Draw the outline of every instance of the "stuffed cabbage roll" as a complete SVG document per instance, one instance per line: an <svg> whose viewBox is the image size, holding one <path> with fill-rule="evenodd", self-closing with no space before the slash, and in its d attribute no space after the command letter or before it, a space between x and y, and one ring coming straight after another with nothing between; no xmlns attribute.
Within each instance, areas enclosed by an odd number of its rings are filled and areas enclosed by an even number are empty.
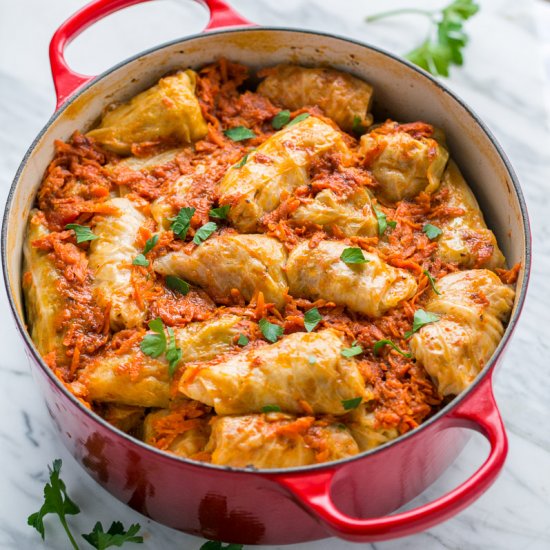
<svg viewBox="0 0 550 550"><path fill-rule="evenodd" d="M104 167L110 172L120 168L128 168L132 170L149 171L174 161L177 155L183 152L184 148L173 148L153 155L142 157L131 156L123 159L115 164L109 164Z"/></svg>
<svg viewBox="0 0 550 550"><path fill-rule="evenodd" d="M216 302L228 298L232 289L238 289L245 299L249 300L259 291L263 292L266 302L274 303L278 308L284 308L288 287L283 268L286 261L286 252L284 246L276 239L263 235L244 235L227 233L209 238L189 254L183 251L172 252L154 261L154 270L163 275L175 275L202 287Z"/></svg>
<svg viewBox="0 0 550 550"><path fill-rule="evenodd" d="M503 325L509 318L515 294L513 289L501 282L497 275L487 270L471 270L451 273L440 279L436 283L440 295L436 295L433 290L425 309L440 316L440 320L424 326L411 338L410 347L415 357L424 367L437 384L439 392L443 395L453 395L459 393L469 386L488 361L501 339L504 331Z"/></svg>
<svg viewBox="0 0 550 550"><path fill-rule="evenodd" d="M318 106L345 131L352 132L358 127L369 127L372 123L372 117L369 112L372 100L373 87L362 80L340 71L324 68L308 68L292 65L279 65L273 68L263 71L267 76L260 84L257 91L275 103L291 110L295 110L308 106Z"/></svg>
<svg viewBox="0 0 550 550"><path fill-rule="evenodd" d="M445 262L455 262L466 268L481 267L492 269L504 267L505 259L498 246L495 236L487 227L476 199L455 163L451 161L444 175L441 190L447 193L444 204L453 209L462 209L464 213L458 216L449 218L438 226L444 232L438 239L438 255Z"/></svg>
<svg viewBox="0 0 550 550"><path fill-rule="evenodd" d="M357 444L343 425L330 424L315 421L313 417L302 417L297 419L291 416L271 413L267 415L259 415L215 417L212 422L212 434L205 451L211 452L211 463L235 467L251 467L265 469L282 468L302 466L349 457L358 453Z"/></svg>
<svg viewBox="0 0 550 550"><path fill-rule="evenodd" d="M169 401L170 381L168 363L163 356L156 358L144 355L138 346L122 354L115 351L96 358L86 366L79 378L79 383L83 383L87 389L89 401L112 402L128 405L167 408ZM232 349L234 340L242 330L240 317L233 315L225 315L218 318L203 322L192 323L183 328L174 328L176 346L181 349L182 355L179 366L191 361L207 361Z"/></svg>
<svg viewBox="0 0 550 550"><path fill-rule="evenodd" d="M388 442L398 437L400 432L395 428L385 428L377 422L373 412L366 412L364 405L352 412L350 421L346 423L348 428L356 442L360 451L366 451L373 448Z"/></svg>
<svg viewBox="0 0 550 550"><path fill-rule="evenodd" d="M87 135L106 148L122 155L130 154L132 145L152 141L160 141L174 139L188 144L203 138L207 133L207 125L203 118L198 100L195 95L196 75L193 71L188 70L160 79L157 84L135 96L128 102L120 105L105 113L98 128L90 131Z"/></svg>
<svg viewBox="0 0 550 550"><path fill-rule="evenodd" d="M335 225L347 236L362 236L366 237L378 235L378 224L372 208L370 195L365 188L357 188L352 195L346 198L338 197L332 190L324 189L311 199L303 199L303 203L295 212L292 217L294 221L304 224L312 223L325 227Z"/></svg>
<svg viewBox="0 0 550 550"><path fill-rule="evenodd" d="M203 417L187 419L178 414L177 410L173 411L164 409L147 414L143 427L143 439L145 443L183 457L188 458L204 450L210 435L209 419Z"/></svg>
<svg viewBox="0 0 550 550"><path fill-rule="evenodd" d="M231 205L228 218L239 232L250 233L259 232L261 218L278 207L284 194L290 194L297 188L308 183L308 168L314 159L330 151L341 152L345 163L350 159L350 152L344 141L341 133L316 117L311 116L302 121L286 127L269 138L254 151L250 153L246 162L242 167L229 169L219 185L220 205Z"/></svg>
<svg viewBox="0 0 550 550"><path fill-rule="evenodd" d="M92 241L90 245L89 266L93 273L95 298L99 305L105 308L110 304L110 324L112 329L116 331L126 328L133 328L141 325L144 319L145 313L138 305L134 299L131 279L132 261L142 250L136 247L135 242L138 230L146 221L145 216L138 211L130 200L126 198L112 198L108 204L118 210L118 214L99 217L93 231L98 238Z"/></svg>
<svg viewBox="0 0 550 550"><path fill-rule="evenodd" d="M359 152L365 159L365 164L372 172L379 184L376 194L385 201L394 202L412 198L422 191L433 193L438 189L449 155L445 147L432 136L433 127L422 123L417 123L402 125L392 122L388 122L362 137Z"/></svg>
<svg viewBox="0 0 550 550"><path fill-rule="evenodd" d="M354 360L343 357L340 352L346 345L339 334L330 328L316 333L296 333L286 336L279 342L229 356L224 360L188 367L180 380L179 389L185 396L214 407L218 415L261 412L265 406L275 405L285 412L302 413L306 411L339 415L347 413L342 401L361 397L366 400L369 396L362 377Z"/></svg>
<svg viewBox="0 0 550 550"><path fill-rule="evenodd" d="M313 299L325 299L347 307L351 310L373 317L379 317L387 310L397 305L402 301L412 297L416 291L417 285L415 278L405 270L392 267L379 258L376 254L364 252L367 263L347 265L340 257L342 253L349 246L339 241L322 241L312 249L307 241L297 246L290 254L285 271L289 282L289 291L292 296Z"/></svg>
<svg viewBox="0 0 550 550"><path fill-rule="evenodd" d="M32 211L28 225L27 234L24 246L24 269L23 288L25 299L27 318L29 325L31 337L39 352L43 356L55 351L57 360L63 360L63 341L64 331L61 326L66 303L60 292L59 285L61 278L48 252L35 248L31 242L46 236L49 232L43 222L43 218L36 211Z"/></svg>

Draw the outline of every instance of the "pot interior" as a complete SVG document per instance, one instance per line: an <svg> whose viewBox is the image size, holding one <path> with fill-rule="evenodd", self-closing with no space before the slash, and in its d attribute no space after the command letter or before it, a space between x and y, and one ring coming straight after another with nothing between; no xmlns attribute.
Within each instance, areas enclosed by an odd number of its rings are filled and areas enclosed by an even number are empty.
<svg viewBox="0 0 550 550"><path fill-rule="evenodd" d="M279 29L254 28L208 33L180 40L141 54L105 73L56 113L29 150L20 168L11 191L3 227L4 263L5 275L20 327L25 330L21 286L22 247L27 219L43 174L53 155L54 139L66 140L76 130L86 131L99 117L103 108L111 102L126 100L151 85L167 72L180 68L196 68L222 57L257 68L282 63L295 63L314 66L329 66L347 71L374 85L376 110L401 122L423 120L443 129L446 134L450 151L477 197L489 226L495 233L510 266L518 262L529 268L528 224L520 190L514 186L514 177L498 147L476 118L463 104L424 73L385 53L342 38L310 32ZM517 293L515 311L523 300L526 272L522 270L517 288L523 290Z"/></svg>

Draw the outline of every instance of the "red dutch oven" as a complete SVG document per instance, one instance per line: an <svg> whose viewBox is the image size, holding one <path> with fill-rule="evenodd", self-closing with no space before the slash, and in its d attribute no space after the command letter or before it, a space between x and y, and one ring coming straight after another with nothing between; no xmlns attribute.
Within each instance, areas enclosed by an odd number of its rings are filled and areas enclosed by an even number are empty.
<svg viewBox="0 0 550 550"><path fill-rule="evenodd" d="M51 40L50 59L58 102L57 111L30 147L17 173L8 198L2 229L3 268L10 304L32 366L33 374L45 397L47 407L63 443L91 475L118 499L158 522L189 533L230 542L250 544L281 544L315 540L333 535L352 541L377 541L413 534L446 520L472 503L494 482L503 466L507 452L507 436L492 393L492 376L517 323L525 296L530 266L530 233L525 203L514 172L493 136L475 114L457 97L427 73L401 59L366 44L333 35L299 30L252 26L221 0L203 0L211 12L205 33L170 42L126 60L96 78L73 73L62 55L66 45L89 25L112 12L145 0L95 0L64 22ZM381 447L341 461L294 469L253 471L197 463L163 453L115 429L76 400L45 365L26 330L21 292L21 261L26 222L42 176L53 154L53 140L67 139L75 129L86 130L98 117L105 104L130 98L176 67L199 67L222 56L257 68L283 62L330 66L352 73L374 85L378 112L402 121L425 120L445 130L451 153L467 177L510 264L521 262L522 269L512 316L500 345L473 385L417 429ZM446 470L467 442L472 429L482 433L490 443L489 457L467 481L435 501L401 513L390 514L422 492Z"/></svg>

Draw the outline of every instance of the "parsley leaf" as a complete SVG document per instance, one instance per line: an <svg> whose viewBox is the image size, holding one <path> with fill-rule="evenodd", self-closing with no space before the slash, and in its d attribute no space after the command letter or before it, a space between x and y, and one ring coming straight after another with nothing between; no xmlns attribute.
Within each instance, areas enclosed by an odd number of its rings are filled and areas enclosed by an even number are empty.
<svg viewBox="0 0 550 550"><path fill-rule="evenodd" d="M387 345L391 346L392 348L404 357L411 358L413 354L405 352L398 347L394 342L388 339L384 339L376 342L373 347L374 354L375 356L379 355L379 352L381 348Z"/></svg>
<svg viewBox="0 0 550 550"><path fill-rule="evenodd" d="M279 130L287 124L290 120L290 110L281 110L272 120L272 126L275 130Z"/></svg>
<svg viewBox="0 0 550 550"><path fill-rule="evenodd" d="M76 238L77 244L87 241L91 241L100 238L94 234L88 226L84 226L77 224L66 224L65 229L74 231Z"/></svg>
<svg viewBox="0 0 550 550"><path fill-rule="evenodd" d="M155 247L158 242L159 238L159 234L155 234L155 235L146 241L145 246L143 252L143 254L147 254L149 252Z"/></svg>
<svg viewBox="0 0 550 550"><path fill-rule="evenodd" d="M305 313L304 318L304 326L307 332L313 331L318 324L322 319L322 317L317 308L312 308Z"/></svg>
<svg viewBox="0 0 550 550"><path fill-rule="evenodd" d="M182 356L182 350L176 347L175 337L173 328L169 327L168 326L167 330L169 338L166 348L166 352L165 356L169 363L169 373L172 377Z"/></svg>
<svg viewBox="0 0 550 550"><path fill-rule="evenodd" d="M227 545L223 545L223 543L219 541L206 541L200 548L200 550L243 550L243 544L228 543Z"/></svg>
<svg viewBox="0 0 550 550"><path fill-rule="evenodd" d="M134 265L146 267L149 265L149 260L142 254L138 254L131 263Z"/></svg>
<svg viewBox="0 0 550 550"><path fill-rule="evenodd" d="M230 209L230 205L225 205L217 208L211 209L209 212L209 216L212 218L219 219L223 219L223 220L227 219L228 214Z"/></svg>
<svg viewBox="0 0 550 550"><path fill-rule="evenodd" d="M262 407L262 412L266 413L273 412L281 412L281 408L277 405L267 405Z"/></svg>
<svg viewBox="0 0 550 550"><path fill-rule="evenodd" d="M240 346L246 346L249 342L249 338L242 334L240 334L238 340L237 339L237 344Z"/></svg>
<svg viewBox="0 0 550 550"><path fill-rule="evenodd" d="M308 113L303 113L297 116L291 121L286 125L287 128L292 126L308 118L311 115Z"/></svg>
<svg viewBox="0 0 550 550"><path fill-rule="evenodd" d="M370 261L365 258L362 249L357 247L349 247L344 249L340 257L341 260L347 264L358 264L367 263Z"/></svg>
<svg viewBox="0 0 550 550"><path fill-rule="evenodd" d="M115 546L120 547L127 542L139 543L143 543L143 536L136 536L141 527L139 524L132 524L126 532L121 522L113 521L107 532L104 532L101 522L96 523L92 531L88 534L81 535L90 545L98 550L103 550Z"/></svg>
<svg viewBox="0 0 550 550"><path fill-rule="evenodd" d="M381 237L384 234L388 226L395 229L397 222L395 221L388 221L386 214L377 208L373 206L376 217L378 224L378 232Z"/></svg>
<svg viewBox="0 0 550 550"><path fill-rule="evenodd" d="M439 316L435 314L426 311L422 309L418 309L414 314L412 330L405 333L404 337L408 338L418 331L419 329L428 324L439 321Z"/></svg>
<svg viewBox="0 0 550 550"><path fill-rule="evenodd" d="M258 324L261 331L264 337L269 341L273 343L277 341L279 337L283 336L283 329L280 325L270 323L266 318L261 318Z"/></svg>
<svg viewBox="0 0 550 550"><path fill-rule="evenodd" d="M241 141L249 139L256 137L256 134L250 129L243 126L236 126L238 127L231 128L224 131L224 134L229 138L234 141Z"/></svg>
<svg viewBox="0 0 550 550"><path fill-rule="evenodd" d="M364 134L366 132L367 128L362 124L362 120L360 116L356 115L355 115L353 119L352 126L352 131L356 136L360 136Z"/></svg>
<svg viewBox="0 0 550 550"><path fill-rule="evenodd" d="M144 354L155 358L160 356L166 350L166 337L164 331L164 326L162 320L159 318L151 320L148 324L149 327L155 334L146 334L140 344L140 348Z"/></svg>
<svg viewBox="0 0 550 550"><path fill-rule="evenodd" d="M435 282L435 280L427 270L424 270L423 272L427 277L432 288L435 294L440 295L441 295L441 293L437 288Z"/></svg>
<svg viewBox="0 0 550 550"><path fill-rule="evenodd" d="M193 242L198 245L199 245L207 239L216 231L218 227L215 222L208 222L200 227L196 232L193 238Z"/></svg>
<svg viewBox="0 0 550 550"><path fill-rule="evenodd" d="M351 347L342 349L341 351L341 355L348 358L361 354L363 351L362 347L355 342L353 342Z"/></svg>
<svg viewBox="0 0 550 550"><path fill-rule="evenodd" d="M170 219L172 222L170 228L176 236L183 240L185 239L190 226L190 222L195 212L195 208L191 207L185 207L181 208L179 212L175 218Z"/></svg>
<svg viewBox="0 0 550 550"><path fill-rule="evenodd" d="M62 464L62 459L55 459L49 471L49 481L44 488L44 502L39 511L30 515L27 521L28 525L34 527L41 535L43 540L45 537L45 529L43 521L44 517L48 514L56 514L58 517L73 547L78 550L78 546L68 526L66 519L66 515L75 515L81 512L79 508L70 498L67 494L65 483L60 479L60 472Z"/></svg>
<svg viewBox="0 0 550 550"><path fill-rule="evenodd" d="M415 13L423 15L429 18L432 24L427 37L418 47L409 52L406 56L409 60L436 76L449 76L449 67L454 64L460 67L463 63L463 56L462 52L468 41L468 37L463 28L464 22L476 14L479 10L479 4L474 0L455 0L440 11L431 11L415 8L407 8L389 11L368 17L367 21L374 21L389 16L407 13Z"/></svg>
<svg viewBox="0 0 550 550"><path fill-rule="evenodd" d="M341 401L343 406L345 410L351 410L357 408L361 403L363 398L361 397L358 397L347 400L343 400Z"/></svg>
<svg viewBox="0 0 550 550"><path fill-rule="evenodd" d="M234 168L242 168L246 163L248 161L249 153L246 153L239 162L233 165Z"/></svg>
<svg viewBox="0 0 550 550"><path fill-rule="evenodd" d="M171 275L167 275L165 278L166 284L170 289L180 293L183 295L187 295L190 289L190 285L187 282L180 278L176 276Z"/></svg>
<svg viewBox="0 0 550 550"><path fill-rule="evenodd" d="M428 223L424 225L422 230L430 240L434 240L435 239L442 234L442 230L436 226L429 223Z"/></svg>

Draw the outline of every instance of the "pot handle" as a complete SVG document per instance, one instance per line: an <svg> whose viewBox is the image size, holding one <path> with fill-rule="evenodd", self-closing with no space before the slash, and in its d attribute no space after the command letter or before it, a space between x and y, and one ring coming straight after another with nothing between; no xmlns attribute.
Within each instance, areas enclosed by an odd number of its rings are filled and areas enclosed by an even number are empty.
<svg viewBox="0 0 550 550"><path fill-rule="evenodd" d="M97 21L121 9L149 1L150 0L93 0L63 22L52 37L49 48L50 63L57 99L57 110L77 89L96 77L80 74L71 70L64 57L64 51L67 45L83 31ZM224 0L195 0L207 7L210 12L209 21L204 30L209 30L222 27L235 26L248 26L253 25L231 8Z"/></svg>
<svg viewBox="0 0 550 550"><path fill-rule="evenodd" d="M271 478L290 491L300 505L326 527L327 531L342 538L357 542L368 542L400 537L410 535L427 529L453 516L476 500L495 480L503 467L507 453L508 443L503 423L494 399L490 374L461 405L444 417L446 427L459 427L473 429L483 434L488 440L491 446L489 456L479 469L467 480L455 489L434 501L411 510L383 517L363 519L351 517L338 510L331 497L330 490L333 478L338 469L334 468L317 473L298 475L276 475Z"/></svg>

